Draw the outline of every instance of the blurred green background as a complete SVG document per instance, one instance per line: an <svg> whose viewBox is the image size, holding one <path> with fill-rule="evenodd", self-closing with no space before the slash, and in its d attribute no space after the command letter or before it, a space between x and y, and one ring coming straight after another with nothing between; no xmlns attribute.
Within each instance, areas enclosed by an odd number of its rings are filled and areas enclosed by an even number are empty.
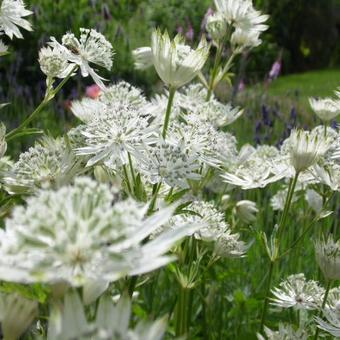
<svg viewBox="0 0 340 340"><path fill-rule="evenodd" d="M339 85L340 63L339 45L338 41L340 26L340 0L253 0L256 8L270 15L269 30L262 35L263 44L236 62L233 71L237 86L242 83L242 90L234 100L238 104L247 107L246 126L244 130L244 121L233 127L235 133L241 132L240 141L257 142L277 142L286 134L293 114L294 124L307 125L315 123L315 119L309 108L307 100L308 96L318 96L331 95L333 90ZM180 31L186 36L188 43L195 45L205 31L202 22L209 7L213 8L213 0L30 0L26 0L27 5L35 14L28 19L33 23L34 32L24 32L25 40L6 41L11 47L11 55L1 58L0 78L0 102L11 102L9 106L2 110L2 119L9 129L15 127L23 117L27 116L42 99L45 87L44 77L39 68L37 59L39 50L50 37L55 36L58 40L67 31L77 32L80 27L95 28L102 33L113 43L116 53L112 72L100 73L112 82L123 79L142 88L148 97L160 90L157 74L152 70L140 72L134 69L131 54L132 49L150 44L150 33L153 27L167 28L172 35ZM83 96L87 85L91 85L91 80L78 77L70 82L54 102L33 125L46 129L52 134L59 134L74 123L68 108L69 101ZM280 77L269 84L267 81L269 72L275 60L280 60L282 67ZM220 87L218 94L221 100L230 100L233 90L226 85ZM270 126L277 124L277 117L281 120L280 125L276 127ZM16 148L23 148L28 141L25 141Z"/></svg>

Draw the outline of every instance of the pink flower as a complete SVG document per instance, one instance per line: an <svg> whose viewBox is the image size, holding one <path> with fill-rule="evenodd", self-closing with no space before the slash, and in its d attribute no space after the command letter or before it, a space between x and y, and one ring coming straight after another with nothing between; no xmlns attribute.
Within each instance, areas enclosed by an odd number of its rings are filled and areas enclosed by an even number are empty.
<svg viewBox="0 0 340 340"><path fill-rule="evenodd" d="M190 41L193 41L194 39L194 30L191 24L189 24L188 29L185 35L186 39Z"/></svg>
<svg viewBox="0 0 340 340"><path fill-rule="evenodd" d="M244 91L246 86L244 81L242 80L241 80L238 87L238 91L240 92Z"/></svg>
<svg viewBox="0 0 340 340"><path fill-rule="evenodd" d="M274 79L275 79L280 75L281 69L282 64L280 59L279 59L277 60L276 60L272 66L272 67L269 73L269 78L273 80Z"/></svg>
<svg viewBox="0 0 340 340"><path fill-rule="evenodd" d="M93 85L87 87L86 90L86 96L92 98L92 99L96 99L100 94L101 90L99 86L97 84L93 84Z"/></svg>

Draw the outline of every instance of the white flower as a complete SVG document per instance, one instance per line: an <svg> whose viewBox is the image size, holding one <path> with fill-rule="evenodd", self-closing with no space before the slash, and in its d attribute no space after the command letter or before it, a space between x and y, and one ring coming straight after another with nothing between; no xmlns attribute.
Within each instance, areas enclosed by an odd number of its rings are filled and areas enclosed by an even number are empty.
<svg viewBox="0 0 340 340"><path fill-rule="evenodd" d="M188 180L199 180L201 176L199 175L198 171L200 167L195 154L190 155L179 145L174 144L161 140L157 144L151 146L145 150L141 159L141 163L139 164L140 170L152 184L159 183L163 181L171 187L189 188Z"/></svg>
<svg viewBox="0 0 340 340"><path fill-rule="evenodd" d="M276 332L266 327L264 327L265 337L259 334L257 334L258 340L266 340L264 339L271 340L306 340L310 337L306 329L302 328L294 329L293 325L279 323L279 328Z"/></svg>
<svg viewBox="0 0 340 340"><path fill-rule="evenodd" d="M340 191L340 165L336 164L331 164L333 165L327 165L323 166L315 165L312 170L312 173L319 183L321 183L325 184L331 188L331 190L336 191Z"/></svg>
<svg viewBox="0 0 340 340"><path fill-rule="evenodd" d="M161 340L165 331L166 323L164 319L160 319L150 323L138 322L133 329L129 327L131 315L131 302L124 294L115 306L110 296L103 296L99 301L95 319L90 322L87 319L85 311L77 292L70 292L66 294L63 307L55 306L52 310L50 317L49 325L48 340L57 340L61 339L65 340L80 339L88 340L95 339L104 339L145 340Z"/></svg>
<svg viewBox="0 0 340 340"><path fill-rule="evenodd" d="M340 99L336 100L331 98L317 99L313 98L309 98L309 102L311 106L312 109L321 120L325 121L329 121L335 118L339 115L340 111Z"/></svg>
<svg viewBox="0 0 340 340"><path fill-rule="evenodd" d="M336 303L338 304L334 307L336 308L328 309L324 309L323 313L326 319L326 321L325 321L319 317L316 317L315 319L317 323L317 327L329 333L333 336L337 338L340 337L340 303Z"/></svg>
<svg viewBox="0 0 340 340"><path fill-rule="evenodd" d="M290 154L290 160L292 165L297 173L299 173L306 170L317 162L321 156L323 156L330 147L328 138L327 140L321 135L314 134L310 132L301 130L293 130L289 138Z"/></svg>
<svg viewBox="0 0 340 340"><path fill-rule="evenodd" d="M227 23L224 19L223 15L221 13L217 12L208 17L206 27L207 32L209 33L212 39L216 41L221 41L219 40L223 39L227 32L227 27L228 27Z"/></svg>
<svg viewBox="0 0 340 340"><path fill-rule="evenodd" d="M241 28L245 30L255 30L259 32L266 30L269 26L262 24L269 19L268 15L264 15L259 11L255 10L252 4L252 0L214 0L217 11L221 13L224 17L228 24L233 24L237 28Z"/></svg>
<svg viewBox="0 0 340 340"><path fill-rule="evenodd" d="M2 40L0 40L0 56L4 56L4 55L8 54L8 46L4 44Z"/></svg>
<svg viewBox="0 0 340 340"><path fill-rule="evenodd" d="M183 214L174 216L169 222L167 226L173 229L175 229L182 225L198 225L201 227L192 234L197 240L201 240L205 242L214 242L214 253L219 256L224 257L243 257L248 248L243 241L239 240L240 234L231 232L229 224L225 222L224 214L217 210L211 202L195 201L189 205L187 209L196 213L196 215L190 214Z"/></svg>
<svg viewBox="0 0 340 340"><path fill-rule="evenodd" d="M128 163L128 157L129 153L138 159L142 159L141 150L147 145L155 142L155 126L150 125L148 119L142 116L140 112L131 108L107 107L100 112L100 116L90 120L83 128L81 133L85 137L84 142L85 146L75 150L78 155L86 155L91 156L86 166L91 166L100 162L104 163L108 168L114 169L118 166L124 165Z"/></svg>
<svg viewBox="0 0 340 340"><path fill-rule="evenodd" d="M283 212L286 199L287 198L288 188L284 188L286 189L279 190L275 195L271 197L270 203L273 210L279 210ZM297 199L296 195L294 194L292 199L292 203L294 203Z"/></svg>
<svg viewBox="0 0 340 340"><path fill-rule="evenodd" d="M327 240L323 239L316 242L315 245L316 258L320 268L324 275L328 280L335 280L340 279L340 241L335 242L332 236L329 236Z"/></svg>
<svg viewBox="0 0 340 340"><path fill-rule="evenodd" d="M189 111L183 116L185 120L186 119L195 123L195 121L199 120L207 122L211 124L216 128L224 127L231 124L239 118L243 114L243 110L238 107L232 107L231 104L223 104L214 99L212 99L209 101L201 104L187 109Z"/></svg>
<svg viewBox="0 0 340 340"><path fill-rule="evenodd" d="M153 64L159 76L165 84L171 87L178 88L190 82L194 78L195 78L204 65L208 57L209 52L209 48L204 40L201 41L197 49L193 50L190 46L184 44L184 39L180 36L178 34L172 42L167 32L163 34L158 30L155 30L152 34L152 40L151 47L153 59Z"/></svg>
<svg viewBox="0 0 340 340"><path fill-rule="evenodd" d="M253 48L259 46L262 42L260 38L259 39L260 32L253 30L246 29L236 28L231 37L231 43L233 47L233 49L238 53L240 53L244 50L248 48Z"/></svg>
<svg viewBox="0 0 340 340"><path fill-rule="evenodd" d="M63 50L68 61L73 65L78 65L81 71L83 77L91 76L96 83L102 88L105 88L101 78L90 65L91 64L97 65L110 70L112 66L114 53L112 46L105 38L102 34L93 29L80 28L80 36L79 40L73 33L66 33L62 38L62 46L52 37L49 43L51 47Z"/></svg>
<svg viewBox="0 0 340 340"><path fill-rule="evenodd" d="M16 294L12 294L8 295L0 294L0 317L1 329L5 339L18 339L27 329L31 324L37 315L38 309L38 303L35 301L29 300L21 296Z"/></svg>
<svg viewBox="0 0 340 340"><path fill-rule="evenodd" d="M0 31L4 31L4 33L12 39L14 36L18 38L23 38L23 37L18 27L21 27L28 31L32 31L31 24L26 20L22 18L32 14L33 12L25 9L24 1L20 0L3 0L1 5L0 12Z"/></svg>
<svg viewBox="0 0 340 340"><path fill-rule="evenodd" d="M175 258L164 255L178 240L187 235L188 228L180 228L162 233L151 241L147 241L148 237L157 229L168 221L174 210L174 206L161 209L150 217L146 217L149 204L142 204L130 199L117 203L112 202L113 196L108 186L96 182L88 178L78 177L72 186L67 186L55 191L45 190L28 199L26 206L18 206L14 209L10 218L6 220L6 229L1 231L0 244L0 280L27 283L41 282L50 283L67 283L73 286L82 286L98 280L111 282L128 275L138 275L149 272L165 265Z"/></svg>
<svg viewBox="0 0 340 340"><path fill-rule="evenodd" d="M323 200L322 196L312 189L307 189L305 193L305 198L307 202L311 209L312 209L318 214L322 211L323 207Z"/></svg>
<svg viewBox="0 0 340 340"><path fill-rule="evenodd" d="M45 137L39 141L36 145L20 155L18 160L4 177L5 188L10 194L21 193L31 193L43 187L58 188L64 185L69 184L74 177L81 172L80 161L76 159L75 155L70 149L63 139L54 139L49 137Z"/></svg>
<svg viewBox="0 0 340 340"><path fill-rule="evenodd" d="M229 168L228 167L226 172L223 172L221 176L224 182L241 187L246 190L249 189L264 187L269 184L280 180L286 176L285 171L277 171L275 164L280 158L279 151L274 147L264 145L260 146L256 149L248 145L246 145L240 150L239 155Z"/></svg>
<svg viewBox="0 0 340 340"><path fill-rule="evenodd" d="M143 70L148 68L152 66L153 64L153 56L151 47L141 47L136 49L132 52L135 62L135 68L138 69Z"/></svg>
<svg viewBox="0 0 340 340"><path fill-rule="evenodd" d="M273 305L283 308L290 308L292 307L296 309L311 310L317 309L321 306L324 293L324 289L319 286L317 282L312 280L308 281L306 279L303 273L300 274L290 275L286 280L280 283L280 288L274 288L271 293L276 297L271 299Z"/></svg>
<svg viewBox="0 0 340 340"><path fill-rule="evenodd" d="M235 206L235 212L237 216L242 221L245 223L250 223L256 220L256 215L259 211L256 206L256 203L252 201L246 200L240 200Z"/></svg>
<svg viewBox="0 0 340 340"><path fill-rule="evenodd" d="M47 77L51 79L58 78L64 78L70 73L72 69L72 65L68 61L64 49L62 49L56 44L53 48L49 47L43 47L39 52L39 61L40 67L42 71Z"/></svg>
<svg viewBox="0 0 340 340"><path fill-rule="evenodd" d="M213 126L206 122L202 121L194 121L190 120L189 124L181 123L175 123L172 125L168 134L168 139L174 143L179 143L183 149L191 155L196 154L200 162L216 168L222 164L226 165L230 163L237 153L235 137L230 134L221 131L217 131Z"/></svg>

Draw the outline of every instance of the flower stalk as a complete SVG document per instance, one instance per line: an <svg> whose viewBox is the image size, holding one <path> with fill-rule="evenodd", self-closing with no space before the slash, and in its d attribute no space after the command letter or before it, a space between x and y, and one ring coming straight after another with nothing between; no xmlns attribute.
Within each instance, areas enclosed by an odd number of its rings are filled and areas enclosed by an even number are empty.
<svg viewBox="0 0 340 340"><path fill-rule="evenodd" d="M174 98L176 92L176 88L171 86L170 85L169 91L169 95L166 112L164 122L162 134L162 135L165 140L167 132L169 124L171 112L172 107Z"/></svg>

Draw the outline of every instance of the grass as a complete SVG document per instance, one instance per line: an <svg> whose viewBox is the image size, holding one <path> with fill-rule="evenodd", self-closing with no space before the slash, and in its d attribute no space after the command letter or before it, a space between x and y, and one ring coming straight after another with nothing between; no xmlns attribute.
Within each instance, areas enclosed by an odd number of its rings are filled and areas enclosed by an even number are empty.
<svg viewBox="0 0 340 340"><path fill-rule="evenodd" d="M333 92L340 84L340 69L330 69L326 70L321 70L308 72L300 74L294 74L281 77L276 80L270 85L268 93L269 95L275 97L280 96L289 96L298 94L301 100L306 100L312 96L318 97L331 96Z"/></svg>

